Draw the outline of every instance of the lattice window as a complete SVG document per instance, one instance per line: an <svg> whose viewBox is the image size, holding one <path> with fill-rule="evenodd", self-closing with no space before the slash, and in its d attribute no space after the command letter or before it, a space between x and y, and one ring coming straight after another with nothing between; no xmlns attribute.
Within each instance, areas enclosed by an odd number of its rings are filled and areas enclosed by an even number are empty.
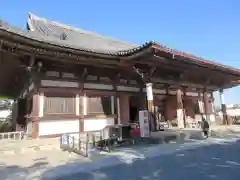
<svg viewBox="0 0 240 180"><path fill-rule="evenodd" d="M47 96L49 97L45 97L44 102L44 113L47 114L75 114L76 110L76 104L75 97L59 97Z"/></svg>
<svg viewBox="0 0 240 180"><path fill-rule="evenodd" d="M112 114L111 105L111 97L109 96L92 96L88 97L87 103L88 107L87 110L87 114L101 114L110 115Z"/></svg>

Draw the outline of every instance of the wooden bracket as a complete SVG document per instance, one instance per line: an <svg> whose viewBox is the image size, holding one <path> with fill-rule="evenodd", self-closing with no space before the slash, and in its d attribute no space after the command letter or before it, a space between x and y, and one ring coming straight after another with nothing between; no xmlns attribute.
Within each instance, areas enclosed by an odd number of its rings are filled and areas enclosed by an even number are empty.
<svg viewBox="0 0 240 180"><path fill-rule="evenodd" d="M86 68L85 67L81 76L81 79L83 82L86 78L88 74L88 69Z"/></svg>
<svg viewBox="0 0 240 180"><path fill-rule="evenodd" d="M151 81L149 75L145 74L142 72L140 72L140 70L134 66L132 67L135 73L138 74L138 75L144 83L152 82Z"/></svg>
<svg viewBox="0 0 240 180"><path fill-rule="evenodd" d="M149 76L152 77L154 73L155 73L157 68L155 67L153 67L150 69Z"/></svg>

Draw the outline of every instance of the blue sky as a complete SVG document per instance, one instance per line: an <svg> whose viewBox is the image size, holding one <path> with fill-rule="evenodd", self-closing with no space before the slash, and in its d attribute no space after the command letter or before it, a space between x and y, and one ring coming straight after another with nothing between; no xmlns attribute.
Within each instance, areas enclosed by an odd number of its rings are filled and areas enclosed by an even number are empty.
<svg viewBox="0 0 240 180"><path fill-rule="evenodd" d="M40 1L26 0L21 1L13 0L1 0L0 18L7 21L12 24L25 28L26 24L27 13L31 12L43 17L63 23L117 38L123 40L139 44L143 43L148 40L154 40L171 48L191 53L218 62L235 67L240 68L239 54L240 30L239 20L240 16L240 1L236 0L201 0L197 1L189 0L150 0L146 1L128 0L115 1L111 0L90 0L86 1L74 0L62 1L58 0L38 0ZM234 88L226 91L225 95L226 103L240 103L240 97L238 96L240 88ZM218 95L215 102L219 102Z"/></svg>

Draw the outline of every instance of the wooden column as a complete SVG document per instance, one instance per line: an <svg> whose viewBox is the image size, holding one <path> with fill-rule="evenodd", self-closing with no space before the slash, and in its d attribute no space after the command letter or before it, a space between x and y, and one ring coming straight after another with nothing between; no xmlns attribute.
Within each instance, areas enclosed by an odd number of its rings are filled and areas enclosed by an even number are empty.
<svg viewBox="0 0 240 180"><path fill-rule="evenodd" d="M43 117L44 115L44 93L40 93L39 96L39 117Z"/></svg>
<svg viewBox="0 0 240 180"><path fill-rule="evenodd" d="M118 98L116 93L114 96L111 96L111 105L112 113L114 116L114 124L119 124L118 121L119 123L118 119L119 111L118 107L119 109L118 104Z"/></svg>
<svg viewBox="0 0 240 180"><path fill-rule="evenodd" d="M207 121L210 122L209 111L208 106L209 108L208 101L209 99L207 90L205 88L204 90L203 97L204 109L204 113Z"/></svg>
<svg viewBox="0 0 240 180"><path fill-rule="evenodd" d="M186 121L187 117L186 112L186 99L187 97L186 92L187 92L186 88L183 88L182 95L182 102L183 106L182 104L183 110L182 108L183 112L183 118L184 128L188 127L187 126L187 122Z"/></svg>
<svg viewBox="0 0 240 180"><path fill-rule="evenodd" d="M43 102L44 98L43 94L38 93L33 96L33 112L31 122L32 120L32 139L33 137L35 139L39 137L39 121L40 117L44 116L43 115Z"/></svg>
<svg viewBox="0 0 240 180"><path fill-rule="evenodd" d="M120 124L128 124L130 121L130 114L129 109L130 111L129 103L130 105L129 100L129 95L124 93L120 93L122 94L119 94L119 102L120 120L119 118Z"/></svg>
<svg viewBox="0 0 240 180"><path fill-rule="evenodd" d="M76 106L76 111L75 109L76 113L76 116L79 116L80 114L80 95L78 94L76 94L76 102L75 100Z"/></svg>
<svg viewBox="0 0 240 180"><path fill-rule="evenodd" d="M220 96L221 109L223 116L223 124L229 124L227 114L225 101L223 88L222 90L221 88L219 92Z"/></svg>
<svg viewBox="0 0 240 180"><path fill-rule="evenodd" d="M76 106L76 116L78 117L79 123L79 133L83 131L82 126L82 122L80 121L84 121L82 119L84 118L79 116L82 115L82 112L80 112L80 104L84 103L79 101L83 100L80 98L80 94L78 92L76 95L76 102L75 100Z"/></svg>
<svg viewBox="0 0 240 180"><path fill-rule="evenodd" d="M153 94L152 87L152 83L146 83L147 100L147 107L149 115L149 126L150 132L153 131L157 130L156 129L154 121L153 112Z"/></svg>
<svg viewBox="0 0 240 180"><path fill-rule="evenodd" d="M178 127L180 128L184 128L184 117L183 106L182 93L181 89L177 89L176 93L177 103L177 117Z"/></svg>
<svg viewBox="0 0 240 180"><path fill-rule="evenodd" d="M201 116L201 118L204 114L204 110L203 99L203 95L202 90L198 90L198 105Z"/></svg>
<svg viewBox="0 0 240 180"><path fill-rule="evenodd" d="M116 99L117 103L116 101L117 105L117 107L116 105L117 109L117 124L121 124L121 119L120 106L120 98L118 94L116 98L118 99Z"/></svg>
<svg viewBox="0 0 240 180"><path fill-rule="evenodd" d="M215 99L213 95L213 92L211 92L211 102L212 112L214 120L214 123L216 123L216 114L215 103Z"/></svg>
<svg viewBox="0 0 240 180"><path fill-rule="evenodd" d="M111 106L112 112L114 115L114 124L120 124L120 110L119 99L119 95L117 91L117 86L118 76L115 76L113 80L112 78L112 83L113 89L115 92L114 96L111 96Z"/></svg>
<svg viewBox="0 0 240 180"><path fill-rule="evenodd" d="M87 114L87 105L88 107L87 101L87 97L85 92L82 98L83 110L82 108L83 113L82 111L83 116L80 118L78 119L80 120L79 123L80 128L79 129L80 132L84 132L84 123L85 117Z"/></svg>

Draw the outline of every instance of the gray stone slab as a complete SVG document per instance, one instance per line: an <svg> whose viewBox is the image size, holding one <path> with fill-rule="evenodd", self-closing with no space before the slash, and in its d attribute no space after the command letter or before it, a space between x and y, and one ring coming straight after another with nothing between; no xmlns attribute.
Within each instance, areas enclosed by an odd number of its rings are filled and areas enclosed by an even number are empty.
<svg viewBox="0 0 240 180"><path fill-rule="evenodd" d="M201 180L210 180L214 179L221 180L240 180L240 155L239 157L240 142L231 142L233 143L219 144L215 144L208 146L204 146L193 149L178 151L174 153L162 156L137 160L132 163L128 164L124 163L114 166L107 167L98 169L90 172L83 172L63 177L59 177L58 180L78 180L76 179L93 180L97 179L106 180L159 180L157 179L166 180L186 180L190 179Z"/></svg>

